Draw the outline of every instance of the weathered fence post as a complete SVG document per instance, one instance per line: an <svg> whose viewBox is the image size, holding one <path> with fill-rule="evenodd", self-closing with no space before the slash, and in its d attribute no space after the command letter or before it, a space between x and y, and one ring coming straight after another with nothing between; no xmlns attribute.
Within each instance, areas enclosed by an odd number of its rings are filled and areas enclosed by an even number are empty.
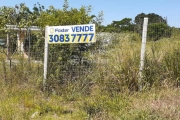
<svg viewBox="0 0 180 120"><path fill-rule="evenodd" d="M143 73L144 65L145 51L146 45L147 31L148 22L148 18L144 18L143 28L142 35L142 42L141 49L140 64L139 75L139 79L138 84L139 82L139 90L141 91L143 87Z"/></svg>
<svg viewBox="0 0 180 120"><path fill-rule="evenodd" d="M47 80L48 66L48 27L50 26L46 26L45 29L45 41L44 54L44 70L43 83L43 89L45 92L46 88Z"/></svg>

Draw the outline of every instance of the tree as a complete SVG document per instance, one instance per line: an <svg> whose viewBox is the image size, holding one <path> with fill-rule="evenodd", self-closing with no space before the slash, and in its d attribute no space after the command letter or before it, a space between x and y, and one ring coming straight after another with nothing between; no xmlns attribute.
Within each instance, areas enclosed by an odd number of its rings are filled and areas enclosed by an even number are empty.
<svg viewBox="0 0 180 120"><path fill-rule="evenodd" d="M108 32L120 32L129 31L133 31L134 29L134 25L131 18L125 18L119 21L111 21L113 22L109 25L107 25L106 30Z"/></svg>
<svg viewBox="0 0 180 120"><path fill-rule="evenodd" d="M136 25L137 29L139 32L142 31L142 27L144 19L144 17L148 17L148 24L157 23L163 23L167 24L167 23L166 19L162 18L161 16L154 13L144 14L146 13L140 13L142 14L138 14L135 18L135 21L134 21Z"/></svg>
<svg viewBox="0 0 180 120"><path fill-rule="evenodd" d="M149 24L154 23L163 23L167 24L167 20L161 16L157 14L153 13L146 14L144 13L140 13L142 14L138 14L135 18L135 22L134 20L135 24L140 25L144 24L143 23L144 17L148 17L148 22Z"/></svg>
<svg viewBox="0 0 180 120"><path fill-rule="evenodd" d="M148 34L149 40L156 41L163 37L170 37L171 35L171 29L167 24L163 23L151 23L153 24L149 24L148 29Z"/></svg>
<svg viewBox="0 0 180 120"><path fill-rule="evenodd" d="M103 18L103 14L101 11L97 16L95 15L91 15L92 6L83 6L78 9L76 8L70 8L67 0L64 0L63 9L58 9L51 6L47 9L46 10L43 6L38 3L33 6L32 12L25 4L21 4L14 7L7 7L5 6L0 9L0 20L2 20L1 25L3 29L6 24L14 25L18 25L17 26L21 31L21 28L27 28L34 25L39 27L43 30L38 32L34 32L31 36L31 47L31 52L32 50L34 54L30 57L36 58L34 57L38 55L40 59L38 60L43 60L44 46L44 38L45 34L44 29L46 25L53 26L57 26L62 25L60 26L71 25L76 25L94 23L98 29L98 31L100 31ZM48 77L50 82L57 86L60 85L67 85L68 80L73 80L75 79L70 79L68 78L77 77L79 73L80 74L81 71L85 72L89 69L89 64L84 64L82 58L85 56L88 56L88 50L96 46L91 45L87 44L57 44L55 45L50 45L49 48L49 67L53 69L49 69L49 77ZM71 63L72 56L78 56L79 60L79 64L75 65ZM80 66L78 66L82 64L86 65L83 67L87 67L87 69L85 69ZM62 72L64 71L69 71L66 73Z"/></svg>
<svg viewBox="0 0 180 120"><path fill-rule="evenodd" d="M89 63L83 63L83 57L87 57L88 59L88 51L93 47L97 47L92 45L90 46L87 44L55 44L49 46L49 68L48 78L47 82L49 83L48 85L60 87L64 85L65 86L69 83L74 82L77 80L79 75L83 73L83 74L87 74L88 69L90 69L90 67ZM78 9L76 8L70 8L68 3L67 0L65 0L62 9L58 9L51 6L50 5L48 9L38 12L40 15L38 16L36 24L42 28L43 28L47 25L52 26L57 26L62 25L60 26L71 25L76 25L94 23L98 29L101 24L103 19L103 15L101 11L97 16L93 15L91 15L91 12L92 6L83 6ZM44 51L44 47L39 44L44 42L43 33L41 34L43 35L39 35L34 42L35 43L33 46L33 51L37 51L38 49L38 52L42 59ZM72 59L74 59L74 56L77 60L77 63L75 64L72 63ZM37 8L36 11L39 11L39 8ZM83 68L86 67L86 69Z"/></svg>
<svg viewBox="0 0 180 120"><path fill-rule="evenodd" d="M167 23L167 20L161 16L157 14L153 13L146 14L144 13L140 13L142 14L138 14L135 18L135 29L140 35L142 34L142 30L143 26L144 17L147 17L148 19L148 38L151 40L157 40L163 37L169 37L171 36L171 32L170 28Z"/></svg>
<svg viewBox="0 0 180 120"><path fill-rule="evenodd" d="M1 19L0 27L5 33L3 34L7 34L9 35L11 39L8 40L7 47L7 54L4 48L3 54L4 52L5 54L10 61L15 53L16 53L17 49L17 38L16 33L18 32L20 33L25 32L20 29L22 28L26 28L28 31L29 26L37 25L37 19L40 14L40 11L42 11L43 7L38 3L39 6L36 6L36 3L33 9L34 10L33 12L24 4L26 3L22 3L20 4L18 6L18 4L13 7L8 7L6 6L0 7L0 21ZM15 26L19 29L16 31L8 29L6 25L17 25ZM14 48L10 50L12 51L9 51L11 47L12 48Z"/></svg>
<svg viewBox="0 0 180 120"><path fill-rule="evenodd" d="M10 33L11 29L10 31L7 27L7 25L15 25L19 28L18 32L21 32L21 27L26 28L32 24L32 17L31 15L32 13L27 6L23 3L19 4L21 5L15 5L15 7L5 7L7 6L0 7L0 15L1 23L0 28L5 30L4 31L7 33L8 36L7 41L7 53L4 48L3 52L6 56L7 58L10 62L10 68L11 66L11 61L13 57L16 52L17 48L13 49L13 51L9 51L12 46L17 43L16 41L13 45L12 45L13 41L10 42L9 36L10 36L9 32ZM13 34L11 34L12 35L13 35L12 37L16 36ZM13 33L15 31L11 32Z"/></svg>
<svg viewBox="0 0 180 120"><path fill-rule="evenodd" d="M10 7L4 6L0 8L0 13L1 23L1 27L6 27L6 25L15 25L20 28L26 28L34 24L33 22L34 16L32 12L30 10L25 4L26 3L22 3L19 5L15 5L15 7Z"/></svg>

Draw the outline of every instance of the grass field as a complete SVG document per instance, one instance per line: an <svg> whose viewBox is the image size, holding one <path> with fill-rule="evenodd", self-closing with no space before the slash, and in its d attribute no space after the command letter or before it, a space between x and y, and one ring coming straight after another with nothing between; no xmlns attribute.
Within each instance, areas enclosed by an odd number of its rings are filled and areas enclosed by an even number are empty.
<svg viewBox="0 0 180 120"><path fill-rule="evenodd" d="M143 90L138 92L138 78L140 58L141 39L137 34L127 33L115 35L111 44L106 48L106 52L103 54L96 53L93 57L94 60L102 59L106 60L106 64L104 63L98 62L94 68L92 73L87 76L83 81L90 81L88 85L82 87L82 80L77 81L74 83L69 83L68 87L60 90L62 94L57 94L53 92L42 92L42 76L43 66L39 64L33 64L29 65L27 60L21 57L16 57L20 62L10 69L4 59L6 59L2 53L0 55L0 83L0 119L5 120L26 120L30 119L39 120L112 120L165 120L176 120L180 119L180 92L179 88L180 80L180 38L178 33L176 33L170 38L165 38L155 42L147 42L145 62L143 83Z"/></svg>

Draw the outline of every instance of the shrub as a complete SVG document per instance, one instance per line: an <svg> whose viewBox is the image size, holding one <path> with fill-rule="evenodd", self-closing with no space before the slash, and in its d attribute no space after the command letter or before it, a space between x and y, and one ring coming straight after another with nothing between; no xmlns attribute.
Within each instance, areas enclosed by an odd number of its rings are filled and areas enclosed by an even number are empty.
<svg viewBox="0 0 180 120"><path fill-rule="evenodd" d="M151 23L153 24L149 24L148 29L148 34L149 40L156 41L164 37L171 37L171 29L167 24L163 23Z"/></svg>

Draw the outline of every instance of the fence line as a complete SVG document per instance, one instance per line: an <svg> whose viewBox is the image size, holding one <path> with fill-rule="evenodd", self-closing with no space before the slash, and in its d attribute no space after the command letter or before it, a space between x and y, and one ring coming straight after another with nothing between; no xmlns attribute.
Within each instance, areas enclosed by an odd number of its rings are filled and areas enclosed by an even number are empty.
<svg viewBox="0 0 180 120"><path fill-rule="evenodd" d="M109 91L123 91L126 87L130 90L137 90L138 84L139 63L140 59L140 49L142 34L142 24L132 26L132 24L129 29L127 25L120 28L120 31L108 32L101 32L97 34L97 43L71 45L67 44L49 45L49 56L45 56L49 58L49 63L47 67L47 79L45 73L43 76L43 71L42 62L46 63L44 57L45 53L44 52L44 31L35 32L31 32L31 39L29 42L28 37L29 37L27 33L25 33L24 47L24 51L31 58L30 61L24 58L18 57L24 55L20 52L16 52L12 60L16 61L22 61L17 63L13 63L15 67L11 69L17 70L20 65L27 73L35 73L34 71L38 71L38 74L42 79L47 80L47 89L53 89L55 90L69 88L67 87L73 85L77 90L80 89L89 90L96 85L102 86L99 88ZM162 46L157 48L157 45L164 41L174 41L178 42L180 38L179 32L180 33L179 27L168 26L172 23L170 23L171 19L167 18L167 23L159 21L160 22L152 23L151 24L152 20L149 20L147 31L147 39L148 47L145 53L147 55L144 59L144 68L145 71L141 73L145 78L145 83L142 84L148 84L148 86L154 85L156 83L156 79L161 80L167 77L164 73L159 79L157 75L163 71L167 71L163 68L160 70L155 69L152 65L153 63L159 67L166 66L166 69L171 69L172 77L178 77L179 73L177 72L177 68L172 69L170 64L166 60L171 59L162 52L166 50L166 53L179 54L178 52L174 53L173 48L178 49L178 47L173 47L168 51ZM11 30L9 37L11 43L8 50L11 56L16 51L17 45L17 32ZM1 47L1 56L8 57L5 55L7 52L7 47ZM1 68L1 74L3 77L5 73L2 71L8 72L9 68L7 69ZM7 34L2 32L1 33L1 38L6 40ZM26 69L32 67L27 67L28 63L32 64L30 65L37 64L31 69ZM25 71L19 72L26 77ZM178 61L170 55L173 60L177 63ZM45 81L43 81L43 85L45 86ZM172 44L167 47L171 48ZM143 66L142 61L140 66ZM4 63L9 64L8 61ZM7 77L11 75L11 74L8 74ZM178 26L178 22L175 23ZM40 66L35 66L38 64ZM158 52L161 51L161 54ZM142 68L139 69L142 71ZM27 63L26 65L25 60ZM155 72L151 71L154 70ZM16 74L14 73L12 75ZM76 86L80 88L75 87Z"/></svg>

